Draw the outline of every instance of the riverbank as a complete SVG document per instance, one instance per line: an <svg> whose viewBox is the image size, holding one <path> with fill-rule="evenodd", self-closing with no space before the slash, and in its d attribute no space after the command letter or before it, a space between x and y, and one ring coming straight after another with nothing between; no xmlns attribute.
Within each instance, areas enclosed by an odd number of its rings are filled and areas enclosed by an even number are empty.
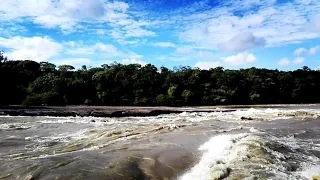
<svg viewBox="0 0 320 180"><path fill-rule="evenodd" d="M157 116L163 114L167 114L187 112L229 112L236 111L233 109L225 109L209 108L187 107L127 107L123 107L117 106L113 107L107 106L109 107L97 106L78 106L54 107L50 106L36 107L12 106L5 106L0 108L0 115L5 116L5 115L14 116L45 116L66 117L73 116L73 117L77 116L84 117L134 117L138 116L142 117L151 116Z"/></svg>

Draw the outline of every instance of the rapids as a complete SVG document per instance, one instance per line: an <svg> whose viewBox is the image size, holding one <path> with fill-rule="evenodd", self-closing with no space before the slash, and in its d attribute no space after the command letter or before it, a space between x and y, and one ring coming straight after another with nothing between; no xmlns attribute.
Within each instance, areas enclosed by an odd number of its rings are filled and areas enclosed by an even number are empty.
<svg viewBox="0 0 320 180"><path fill-rule="evenodd" d="M320 179L320 105L294 105L282 107L252 108L242 108L232 112L192 113L188 112L148 117L107 118L85 117L24 117L0 116L0 179L120 179L153 179L198 180L239 180L264 179L295 180Z"/></svg>

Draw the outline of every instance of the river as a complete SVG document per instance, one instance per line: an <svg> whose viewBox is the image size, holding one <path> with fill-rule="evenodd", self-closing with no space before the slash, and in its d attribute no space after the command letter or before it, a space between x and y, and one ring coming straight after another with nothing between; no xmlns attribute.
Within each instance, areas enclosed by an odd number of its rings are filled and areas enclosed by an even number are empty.
<svg viewBox="0 0 320 180"><path fill-rule="evenodd" d="M235 180L242 179L251 180L260 179L289 180L320 179L320 105L290 105L281 107L275 106L260 108L242 108L232 112L214 112L208 113L188 112L150 117L105 118L87 117L24 117L0 116L0 179L43 179L47 180L70 179L112 179L116 180L129 179L148 179L203 180Z"/></svg>

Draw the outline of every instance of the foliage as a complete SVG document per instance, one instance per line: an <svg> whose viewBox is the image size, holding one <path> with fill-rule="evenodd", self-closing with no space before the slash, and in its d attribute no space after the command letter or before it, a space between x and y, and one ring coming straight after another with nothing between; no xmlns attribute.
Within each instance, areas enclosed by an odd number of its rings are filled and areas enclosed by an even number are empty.
<svg viewBox="0 0 320 180"><path fill-rule="evenodd" d="M288 103L320 103L320 71L314 71L307 67L303 67L294 71L284 71L254 68L235 70L229 70L219 67L208 70L195 69L188 67L181 67L171 70L165 67L157 68L150 64L143 66L136 64L123 65L116 63L102 65L102 67L92 68L84 66L77 70L72 66L68 65L62 65L57 68L53 63L43 62L38 63L30 60L20 61L8 61L3 52L0 52L0 83L2 84L0 90L0 105L15 105L19 104L30 105L104 105L151 106L155 105L160 106L210 105L231 104L255 104Z"/></svg>
<svg viewBox="0 0 320 180"><path fill-rule="evenodd" d="M3 51L0 51L0 64L3 62L7 61L8 58L5 56Z"/></svg>

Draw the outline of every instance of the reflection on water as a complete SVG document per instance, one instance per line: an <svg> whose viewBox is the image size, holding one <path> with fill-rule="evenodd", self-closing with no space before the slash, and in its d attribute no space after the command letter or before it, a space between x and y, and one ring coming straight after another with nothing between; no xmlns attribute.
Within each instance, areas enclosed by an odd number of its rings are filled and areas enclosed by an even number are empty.
<svg viewBox="0 0 320 180"><path fill-rule="evenodd" d="M319 177L320 169L320 132L320 106L314 105L310 106L296 106L288 108L272 107L274 108L242 109L234 112L190 113L173 114L154 117L109 118L79 117L14 117L4 116L0 117L0 158L2 162L0 166L0 179L179 179L183 180L212 179L310 179Z"/></svg>

